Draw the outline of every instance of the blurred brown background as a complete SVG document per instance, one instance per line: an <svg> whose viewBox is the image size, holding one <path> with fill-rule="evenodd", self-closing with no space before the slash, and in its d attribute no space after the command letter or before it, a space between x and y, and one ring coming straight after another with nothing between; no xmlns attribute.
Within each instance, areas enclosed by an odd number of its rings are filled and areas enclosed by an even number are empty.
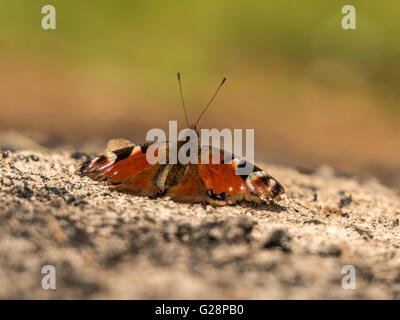
<svg viewBox="0 0 400 320"><path fill-rule="evenodd" d="M398 187L400 183L400 72L400 3L396 1L361 1L326 3L315 1L198 1L83 1L79 2L27 0L23 1L5 0L0 3L0 137L1 148L13 148L12 137L21 135L48 148L71 146L84 150L100 148L108 138L123 137L138 142L144 142L146 131L155 127L168 129L168 120L183 120L176 77L177 70L182 73L184 91L190 119L196 118L223 76L228 77L228 82L202 121L200 126L211 128L255 128L256 160L293 165L311 169L326 163L341 172L374 175L387 184ZM57 11L57 30L43 30L41 26L41 8L48 3L54 5ZM351 3L357 11L357 30L343 30L341 26L341 7Z"/></svg>

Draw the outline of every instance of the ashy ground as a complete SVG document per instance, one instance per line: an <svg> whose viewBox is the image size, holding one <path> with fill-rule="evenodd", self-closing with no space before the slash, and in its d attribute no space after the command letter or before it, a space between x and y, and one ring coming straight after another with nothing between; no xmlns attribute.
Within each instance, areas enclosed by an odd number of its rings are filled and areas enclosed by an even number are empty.
<svg viewBox="0 0 400 320"><path fill-rule="evenodd" d="M165 198L156 200L113 192L103 185L77 175L75 171L80 162L86 159L86 155L78 152L44 153L21 151L0 153L0 298L70 298L194 299L200 298L263 299L353 298L394 299L400 298L400 202L398 192L383 186L374 179L338 176L330 167L322 167L312 173L302 173L290 167L260 165L280 181L286 187L286 199L269 207L236 206L215 208L210 206L179 204ZM41 283L44 276L41 272L44 265L54 265L56 272L56 290L43 290ZM342 288L343 268L351 264L355 269L355 290Z"/></svg>

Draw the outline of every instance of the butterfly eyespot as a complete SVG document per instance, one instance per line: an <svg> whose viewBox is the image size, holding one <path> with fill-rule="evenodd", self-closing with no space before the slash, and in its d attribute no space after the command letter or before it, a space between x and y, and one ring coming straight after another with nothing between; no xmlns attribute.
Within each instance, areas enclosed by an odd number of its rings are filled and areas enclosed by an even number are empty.
<svg viewBox="0 0 400 320"><path fill-rule="evenodd" d="M207 194L211 199L223 201L226 199L226 193L224 192L218 194L212 193L214 192L210 189L208 189L207 192Z"/></svg>

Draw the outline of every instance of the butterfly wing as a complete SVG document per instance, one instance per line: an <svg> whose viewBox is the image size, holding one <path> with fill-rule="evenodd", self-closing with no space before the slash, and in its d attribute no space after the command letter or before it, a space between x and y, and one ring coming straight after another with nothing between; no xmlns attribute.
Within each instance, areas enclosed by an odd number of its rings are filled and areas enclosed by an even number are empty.
<svg viewBox="0 0 400 320"><path fill-rule="evenodd" d="M140 195L155 196L160 192L153 184L153 180L160 165L156 164L154 165L148 162L146 156L146 152L149 144L132 145L113 151L107 151L94 158L89 160L82 164L78 172L94 180L104 182L113 186L113 188L122 191L134 193ZM167 147L163 145L156 150L155 155L157 155L158 151Z"/></svg>
<svg viewBox="0 0 400 320"><path fill-rule="evenodd" d="M221 204L233 204L243 200L256 202L274 200L278 200L280 195L284 193L284 189L280 183L267 173L256 166L252 166L252 170L250 174L246 175L240 175L237 168L247 165L246 161L217 149L210 148L207 152L209 157L209 164L199 164L199 174L203 181L206 188L210 203ZM220 153L220 164L212 164L212 151ZM224 163L225 157L229 157L230 161Z"/></svg>

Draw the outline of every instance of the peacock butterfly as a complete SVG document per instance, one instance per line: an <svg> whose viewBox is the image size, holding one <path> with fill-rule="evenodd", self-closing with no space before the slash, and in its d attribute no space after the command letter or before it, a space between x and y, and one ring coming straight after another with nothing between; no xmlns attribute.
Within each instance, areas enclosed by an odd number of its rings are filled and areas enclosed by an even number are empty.
<svg viewBox="0 0 400 320"><path fill-rule="evenodd" d="M260 203L280 200L280 196L285 192L281 184L269 174L256 166L251 165L252 170L247 174L240 174L238 169L250 164L245 160L230 154L222 150L218 150L220 163L212 162L213 154L216 150L210 146L205 148L198 145L198 154L199 160L209 157L208 163L183 163L179 160L175 163L150 163L145 155L152 144L148 143L137 145L127 140L121 139L116 139L109 142L105 151L97 156L83 163L78 170L79 173L94 180L107 183L112 189L120 191L153 198L167 196L177 202L192 203L208 203L212 205L231 205L242 201L247 202ZM159 153L169 154L169 150L172 146L170 142L158 143L154 152ZM190 126L198 135L196 127L200 119L215 97L226 79L224 79L194 125ZM187 124L189 123L183 98L181 81L179 72L178 77L181 98ZM185 141L179 141L175 147L178 152L184 145ZM229 154L229 160L224 162L227 158Z"/></svg>

